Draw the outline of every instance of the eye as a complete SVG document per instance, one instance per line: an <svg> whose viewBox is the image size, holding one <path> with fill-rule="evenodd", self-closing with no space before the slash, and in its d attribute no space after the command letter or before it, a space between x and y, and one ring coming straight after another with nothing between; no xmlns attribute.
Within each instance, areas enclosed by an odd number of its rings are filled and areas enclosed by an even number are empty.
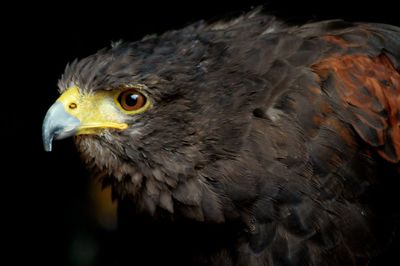
<svg viewBox="0 0 400 266"><path fill-rule="evenodd" d="M123 91L118 97L118 101L122 108L127 111L134 111L139 109L143 107L146 103L146 97L142 94L134 89L130 89Z"/></svg>

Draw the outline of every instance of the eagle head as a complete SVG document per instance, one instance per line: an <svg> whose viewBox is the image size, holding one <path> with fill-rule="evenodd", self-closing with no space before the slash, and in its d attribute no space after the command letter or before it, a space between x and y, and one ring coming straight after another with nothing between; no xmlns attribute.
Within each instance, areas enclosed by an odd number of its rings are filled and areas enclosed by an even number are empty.
<svg viewBox="0 0 400 266"><path fill-rule="evenodd" d="M229 74L229 67L218 67L218 58L211 60L208 55L215 49L219 49L195 39L187 39L179 44L168 42L171 38L180 40L172 33L158 40L151 38L140 41L140 43L118 44L109 49L102 50L91 56L68 65L59 83L61 95L48 111L43 124L43 138L45 150L51 151L53 139L60 139L73 136L85 162L96 174L113 178L114 188L120 196L128 195L139 200L142 207L153 212L159 207L174 213L174 202L179 201L180 205L198 209L197 219L204 219L204 213L200 204L215 205L212 216L220 218L220 202L214 189L209 186L215 184L214 177L202 171L205 165L210 165L220 159L234 157L236 151L240 149L241 140L246 131L246 123L243 117L253 114L246 109L249 99L245 94L252 95L252 91L240 87L230 92L230 84L225 84L220 77ZM240 77L236 76L229 80L233 83ZM209 193L207 201L201 199ZM214 204L203 203L210 200ZM242 80L236 84L244 84Z"/></svg>

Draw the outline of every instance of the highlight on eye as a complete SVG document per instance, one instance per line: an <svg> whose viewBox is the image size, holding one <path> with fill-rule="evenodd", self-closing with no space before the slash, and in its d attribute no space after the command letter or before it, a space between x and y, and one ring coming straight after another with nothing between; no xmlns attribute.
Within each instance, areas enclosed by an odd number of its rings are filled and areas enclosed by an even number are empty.
<svg viewBox="0 0 400 266"><path fill-rule="evenodd" d="M118 95L117 101L122 108L124 110L128 112L136 111L139 110L145 106L146 106L147 101L146 97L135 89L131 88L123 91Z"/></svg>

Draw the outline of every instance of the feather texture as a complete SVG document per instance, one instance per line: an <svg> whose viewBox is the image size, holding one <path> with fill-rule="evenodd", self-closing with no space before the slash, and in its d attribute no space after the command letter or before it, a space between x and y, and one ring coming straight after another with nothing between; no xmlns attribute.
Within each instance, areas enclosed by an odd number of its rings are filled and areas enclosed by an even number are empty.
<svg viewBox="0 0 400 266"><path fill-rule="evenodd" d="M120 229L126 231L125 237L134 237L135 230L148 230L148 239L138 239L126 260L139 256L151 263L155 254L175 264L254 265L365 265L378 253L393 229L391 212L380 211L380 204L389 204L379 191L383 191L397 180L400 157L400 28L380 24L350 23L337 20L313 23L300 26L288 26L274 18L257 11L232 20L212 23L199 22L177 30L131 43L118 43L93 55L69 65L59 83L61 92L73 84L85 93L114 89L127 84L142 84L155 107L128 119L129 128L122 132L105 131L102 136L78 136L76 142L86 163L112 185L115 196L120 203ZM176 238L173 246L167 239Z"/></svg>

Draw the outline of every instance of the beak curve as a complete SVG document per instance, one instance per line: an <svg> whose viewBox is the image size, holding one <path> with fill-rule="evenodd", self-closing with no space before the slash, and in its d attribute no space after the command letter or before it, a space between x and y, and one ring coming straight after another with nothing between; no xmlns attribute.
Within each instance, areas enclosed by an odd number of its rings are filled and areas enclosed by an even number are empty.
<svg viewBox="0 0 400 266"><path fill-rule="evenodd" d="M61 139L69 137L75 135L81 123L79 119L67 113L65 110L63 103L57 101L48 110L43 122L42 129L42 135L45 152L46 151L50 152L52 149L52 143L53 139Z"/></svg>

